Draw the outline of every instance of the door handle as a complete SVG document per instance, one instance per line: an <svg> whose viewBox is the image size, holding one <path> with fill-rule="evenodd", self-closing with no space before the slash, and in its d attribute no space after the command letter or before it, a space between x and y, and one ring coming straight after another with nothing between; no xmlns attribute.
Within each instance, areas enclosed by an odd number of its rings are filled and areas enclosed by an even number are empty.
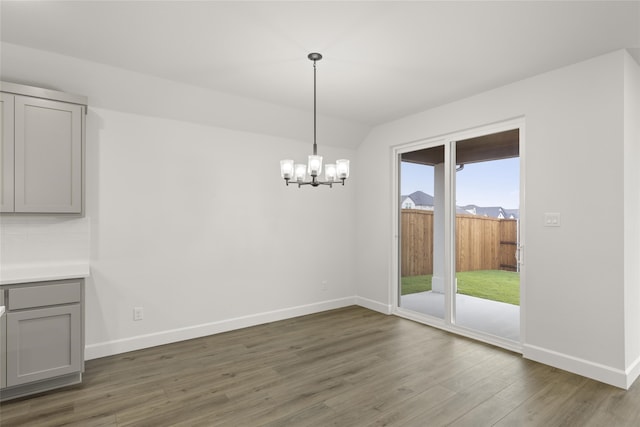
<svg viewBox="0 0 640 427"><path fill-rule="evenodd" d="M524 255L524 246L522 245L517 245L516 248L515 256L517 264L522 265L524 265L524 259L523 261Z"/></svg>

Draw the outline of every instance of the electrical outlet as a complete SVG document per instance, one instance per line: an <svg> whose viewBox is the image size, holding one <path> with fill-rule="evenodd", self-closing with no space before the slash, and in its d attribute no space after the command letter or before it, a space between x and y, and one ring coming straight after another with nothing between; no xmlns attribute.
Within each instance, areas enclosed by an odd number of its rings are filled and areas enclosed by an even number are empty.
<svg viewBox="0 0 640 427"><path fill-rule="evenodd" d="M143 320L144 316L144 312L143 307L134 307L133 318L134 321L138 321Z"/></svg>
<svg viewBox="0 0 640 427"><path fill-rule="evenodd" d="M328 288L327 281L325 280L324 279L321 283L321 289L322 291L326 291Z"/></svg>

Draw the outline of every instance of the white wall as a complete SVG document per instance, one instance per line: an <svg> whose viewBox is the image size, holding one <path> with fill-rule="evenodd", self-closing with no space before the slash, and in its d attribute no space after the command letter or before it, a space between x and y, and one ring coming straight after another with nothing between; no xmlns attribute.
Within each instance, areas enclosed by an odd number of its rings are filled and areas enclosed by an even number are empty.
<svg viewBox="0 0 640 427"><path fill-rule="evenodd" d="M354 250L354 185L331 189L287 188L279 177L279 159L291 155L302 160L309 150L309 146L281 139L106 110L90 108L87 191L92 237L91 277L88 281L87 342L90 353L94 346L109 343L120 349L114 341L164 332L168 341L191 334L200 335L243 325L232 319L255 315L253 323L296 314L295 307L317 305L312 311L325 308L325 302L335 300L335 306L353 303L355 293L352 257ZM353 151L324 148L322 153L329 158L354 157ZM145 321L132 323L132 309L136 306L145 307ZM275 310L291 310L287 313L265 316ZM321 284L325 279L328 289L323 292Z"/></svg>
<svg viewBox="0 0 640 427"><path fill-rule="evenodd" d="M357 267L358 295L390 305L392 252L391 147L396 145L524 116L526 121L525 174L526 226L526 287L523 291L526 304L524 356L624 387L626 384L624 294L624 205L623 64L626 52L619 51L541 75L377 127L358 149L359 173L369 179L359 181L357 191ZM544 228L543 221L544 212L561 212L563 225L558 228ZM606 207L594 210L594 205Z"/></svg>
<svg viewBox="0 0 640 427"><path fill-rule="evenodd" d="M91 107L107 108L119 111L171 119L287 138L302 141L308 140L313 125L312 104L310 99L308 112L217 91L209 90L119 68L8 43L0 42L0 70L3 80L87 96ZM318 114L318 139L320 146L326 141L341 147L355 148L370 130L369 126Z"/></svg>
<svg viewBox="0 0 640 427"><path fill-rule="evenodd" d="M279 159L290 157L304 161L311 150L311 142L236 130L174 118L175 109L153 108L149 104L183 102L185 88L175 83L61 56L14 46L3 52L2 78L11 81L27 78L30 83L89 96L86 153L86 218L77 221L90 231L82 243L90 250L91 276L86 282L86 356L91 358L355 303L355 269L353 261L355 250L355 178L338 188L287 188L279 175ZM321 140L319 150L326 159L355 158L355 150L323 146ZM128 78L142 85L152 99L146 99L139 91L118 93L118 98L108 93L119 85L129 85ZM46 221L51 233L64 234L70 220L51 216ZM206 98L201 92L183 114L206 108ZM262 106L247 109L241 120L253 123ZM28 262L31 254L14 245L11 256ZM133 322L134 306L144 307L145 320ZM149 115L132 112L130 106L149 108ZM38 224L26 223L27 233L32 233ZM357 162L352 162L353 174L357 176ZM54 61L50 67L43 66L47 60ZM102 100L97 108L92 99Z"/></svg>
<svg viewBox="0 0 640 427"><path fill-rule="evenodd" d="M624 260L625 288L624 293L625 303L625 338L626 346L625 363L631 379L637 378L640 373L640 170L639 166L640 162L640 67L629 54L624 57L624 104L625 108L624 121L624 220L625 234L624 240L625 256Z"/></svg>
<svg viewBox="0 0 640 427"><path fill-rule="evenodd" d="M1 215L0 220L0 267L6 272L5 267L19 270L35 265L66 263L86 264L89 260L90 248L90 229L88 219L75 216L25 215Z"/></svg>

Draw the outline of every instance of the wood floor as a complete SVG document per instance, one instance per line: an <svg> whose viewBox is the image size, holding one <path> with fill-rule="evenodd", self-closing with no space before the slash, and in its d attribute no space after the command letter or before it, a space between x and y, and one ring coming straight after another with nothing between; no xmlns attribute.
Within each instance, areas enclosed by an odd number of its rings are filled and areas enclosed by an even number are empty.
<svg viewBox="0 0 640 427"><path fill-rule="evenodd" d="M88 361L83 384L28 398L6 402L0 405L1 426L307 426L523 426L640 426L640 384L626 391L523 359L517 355L394 316L387 316L358 307L341 309L154 348Z"/></svg>

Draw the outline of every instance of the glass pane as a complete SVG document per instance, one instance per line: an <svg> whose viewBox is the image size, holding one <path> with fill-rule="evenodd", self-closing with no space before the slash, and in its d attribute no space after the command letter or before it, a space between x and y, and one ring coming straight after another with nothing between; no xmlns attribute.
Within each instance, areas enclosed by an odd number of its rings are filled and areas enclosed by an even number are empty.
<svg viewBox="0 0 640 427"><path fill-rule="evenodd" d="M456 261L456 303L455 324L514 341L519 341L520 329L520 279L515 255L518 245L519 209L519 175L518 139L517 130L456 142L456 157L458 164L456 175Z"/></svg>
<svg viewBox="0 0 640 427"><path fill-rule="evenodd" d="M400 212L401 219L400 246L400 292L399 305L403 308L438 318L444 319L444 213L444 146L431 148L403 154L401 164L401 189Z"/></svg>

